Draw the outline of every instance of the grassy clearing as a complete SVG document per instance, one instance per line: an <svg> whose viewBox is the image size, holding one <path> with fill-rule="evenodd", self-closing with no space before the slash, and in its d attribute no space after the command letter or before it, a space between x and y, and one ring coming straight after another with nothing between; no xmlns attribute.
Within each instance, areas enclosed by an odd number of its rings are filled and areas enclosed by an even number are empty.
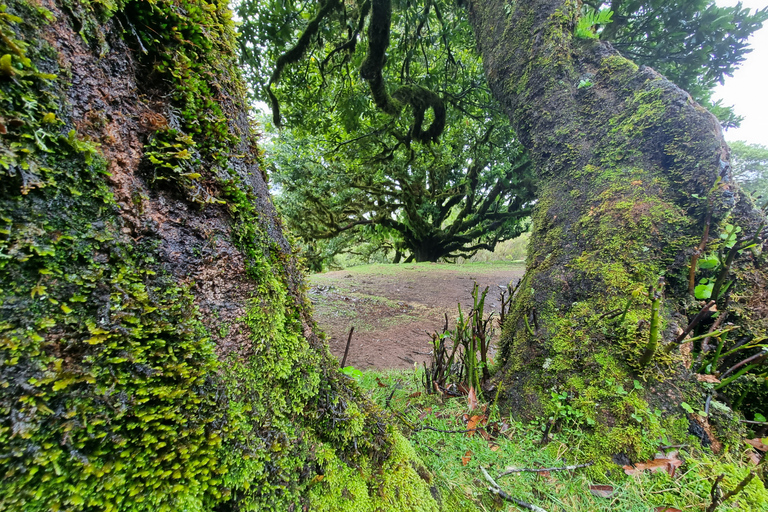
<svg viewBox="0 0 768 512"><path fill-rule="evenodd" d="M540 507L548 511L652 511L659 507L672 507L682 510L705 510L710 503L710 490L717 475L726 474L721 486L726 492L736 486L753 468L747 460L748 449L718 456L700 447L697 439L691 438L688 445L679 449L678 458L683 462L672 477L665 471L628 476L621 467L605 460L594 466L570 471L543 473L524 472L496 478L508 466L524 468L560 467L584 462L578 447L585 434L573 429L555 433L549 443L541 445L542 431L539 424L524 425L504 417L493 407L487 408L488 429L496 434L490 440L479 433L444 433L431 430L418 430L419 425L444 430L465 430L467 426L465 414L479 414L469 412L466 397L446 399L443 403L439 397L422 393L421 371L367 371L358 376L359 383L381 407L390 410L416 448L421 458L434 474L434 482L443 497L443 509L452 511L499 510L523 510L489 493L479 466L486 468L505 492L515 498ZM759 478L754 478L742 493L718 507L718 512L730 510L768 511L768 494ZM590 485L607 485L613 487L609 497L594 496L590 491Z"/></svg>
<svg viewBox="0 0 768 512"><path fill-rule="evenodd" d="M380 264L372 264L349 267L343 270L349 277L395 275L411 271L417 273L427 273L431 271L452 272L458 275L465 275L498 272L500 268L515 270L524 268L524 261L495 260L491 261L467 261L461 264L439 263ZM313 285L322 285L329 280L336 281L339 277L334 273L321 273L311 275L310 280Z"/></svg>

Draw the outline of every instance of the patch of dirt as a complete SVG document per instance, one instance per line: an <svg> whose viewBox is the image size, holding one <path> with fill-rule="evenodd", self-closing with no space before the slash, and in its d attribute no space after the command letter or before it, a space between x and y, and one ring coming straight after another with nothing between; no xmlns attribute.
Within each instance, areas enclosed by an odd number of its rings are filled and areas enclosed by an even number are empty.
<svg viewBox="0 0 768 512"><path fill-rule="evenodd" d="M500 291L523 276L524 268L522 264L506 263L454 265L450 264L420 263L404 265L370 265L310 276L309 297L314 305L314 318L327 336L332 354L342 360L350 328L355 328L346 363L360 369L406 369L430 360L431 343L429 334L443 329L447 313L450 328L454 327L458 312L457 305L461 303L462 311L469 311L472 305L471 292L476 281L481 289L489 287L485 310L487 314L500 308Z"/></svg>

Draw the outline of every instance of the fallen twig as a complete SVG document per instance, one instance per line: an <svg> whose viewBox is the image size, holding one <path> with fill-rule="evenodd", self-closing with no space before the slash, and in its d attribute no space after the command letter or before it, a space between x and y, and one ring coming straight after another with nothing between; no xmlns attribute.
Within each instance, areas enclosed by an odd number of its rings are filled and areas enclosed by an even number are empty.
<svg viewBox="0 0 768 512"><path fill-rule="evenodd" d="M536 512L546 512L546 510L537 506L512 497L500 488L499 486L486 470L481 465L480 468L486 479L490 484L488 490L506 500L516 504L521 507Z"/></svg>
<svg viewBox="0 0 768 512"><path fill-rule="evenodd" d="M759 425L768 425L768 422L753 421L747 420L739 420L740 423L752 424Z"/></svg>
<svg viewBox="0 0 768 512"><path fill-rule="evenodd" d="M674 341L675 343L680 344L686 341L685 338L693 329L698 323L710 314L711 314L710 309L715 305L715 301L713 300L707 303L700 311L690 322L687 327L682 331Z"/></svg>
<svg viewBox="0 0 768 512"><path fill-rule="evenodd" d="M346 362L351 341L354 330L354 326L352 326L350 330L345 350L341 364L341 367L344 368Z"/></svg>
<svg viewBox="0 0 768 512"><path fill-rule="evenodd" d="M442 433L465 433L474 432L478 430L482 430L482 427L478 427L470 429L458 430L449 430L439 429L429 426L422 425L420 426L414 426L412 431L417 432L423 430L429 430Z"/></svg>
<svg viewBox="0 0 768 512"><path fill-rule="evenodd" d="M755 475L754 471L751 471L735 488L727 493L723 497L718 496L718 487L724 476L723 474L719 475L712 486L711 493L712 502L705 512L714 512L717 507L743 490L749 482L753 479Z"/></svg>
<svg viewBox="0 0 768 512"><path fill-rule="evenodd" d="M508 475L509 474L523 472L544 472L561 471L574 470L580 468L592 466L595 463L591 462L586 463L562 467L542 468L523 468L507 467L497 478Z"/></svg>

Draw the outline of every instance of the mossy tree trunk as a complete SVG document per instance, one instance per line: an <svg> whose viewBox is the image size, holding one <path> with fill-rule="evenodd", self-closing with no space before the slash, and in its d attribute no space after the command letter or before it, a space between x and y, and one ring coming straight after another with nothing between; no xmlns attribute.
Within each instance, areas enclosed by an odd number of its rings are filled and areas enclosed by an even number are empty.
<svg viewBox="0 0 768 512"><path fill-rule="evenodd" d="M644 369L641 362L649 341L653 295L661 296L660 278L666 282L658 308L659 345L670 342L689 321L681 312L697 308L687 290L691 256L703 237L709 210L710 235L717 240L718 226L726 219L753 234L764 217L728 179L729 152L716 119L685 92L648 67L639 67L615 52L609 44L592 39L576 39L573 34L580 4L573 0L469 1L470 15L491 88L505 108L524 146L529 150L535 167L539 194L528 257L528 272L518 292L502 338L503 389L513 410L529 418L542 412L556 413L553 403L564 403L595 428L593 449L602 453L652 454L664 434L684 435L689 423L679 405L684 399L696 406L705 398L674 350L669 357L657 349ZM738 288L745 321L763 298L757 286ZM752 268L753 284L767 282Z"/></svg>
<svg viewBox="0 0 768 512"><path fill-rule="evenodd" d="M413 451L346 377L340 375L323 341L316 336L300 272L270 201L234 55L234 34L226 2L181 1L69 2L12 0L0 9L0 423L0 509L24 511L62 510L318 510L434 510L436 506Z"/></svg>

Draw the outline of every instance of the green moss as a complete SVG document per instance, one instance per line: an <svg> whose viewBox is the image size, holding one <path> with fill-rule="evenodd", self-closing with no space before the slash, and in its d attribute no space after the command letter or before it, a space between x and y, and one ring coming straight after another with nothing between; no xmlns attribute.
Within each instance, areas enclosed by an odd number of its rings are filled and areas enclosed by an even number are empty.
<svg viewBox="0 0 768 512"><path fill-rule="evenodd" d="M171 510L181 503L190 510L200 509L205 497L216 497L220 476L207 463L214 457L222 438L211 425L222 414L215 398L217 364L211 341L196 312L190 292L165 275L153 262L154 242L129 243L120 233L120 220L114 199L104 180L106 164L93 143L80 139L67 123L59 85L54 75L39 73L35 62L51 67L50 50L40 41L31 44L23 18L43 23L43 14L16 3L14 17L3 12L1 29L8 40L1 44L0 53L13 51L17 78L0 85L0 118L18 120L3 138L0 214L7 227L0 242L0 285L2 309L9 312L0 325L0 369L4 394L0 406L0 444L7 448L0 462L0 502L5 508L22 510L80 510L86 507L115 511L131 501L136 510Z"/></svg>
<svg viewBox="0 0 768 512"><path fill-rule="evenodd" d="M323 511L352 511L371 512L383 510L390 511L416 512L436 511L438 508L430 492L429 483L421 475L427 473L409 443L398 433L393 430L390 434L394 441L391 452L387 460L380 469L372 468L368 460L361 460L357 468L351 467L340 461L336 453L330 447L318 454L318 460L324 471L321 485L316 485L310 492L310 505L312 510ZM374 472L380 472L377 477Z"/></svg>
<svg viewBox="0 0 768 512"><path fill-rule="evenodd" d="M148 236L137 241L124 234L120 211L105 180L107 164L95 145L77 134L66 106L66 86L52 74L39 72L36 65L52 71L60 58L35 35L50 14L14 1L11 14L0 11L2 71L7 79L0 81L0 121L13 120L0 144L0 308L12 312L0 321L0 368L3 390L0 402L0 444L8 448L0 458L0 508L23 510L207 510L227 502L241 510L284 510L308 502L319 491L332 510L345 491L330 475L349 474L365 507L425 511L435 505L424 482L415 474L416 457L401 437L386 430L379 412L337 370L327 350L311 347L304 335L308 304L289 275L290 257L262 227L266 221L256 208L258 198L232 163L251 165L259 157L253 134L235 120L245 112L243 88L234 62L232 25L225 3L130 1L123 4L68 4L82 38L98 39L103 54L102 24L117 12L135 28L127 39L152 69L149 83L172 83L173 127L154 132L143 154L150 181L159 187L171 182L191 204L225 204L231 219L231 239L241 252L254 288L237 323L248 336L244 347L221 364L191 292L158 264L158 240ZM353 496L349 508L363 510ZM233 155L234 147L249 154Z"/></svg>

